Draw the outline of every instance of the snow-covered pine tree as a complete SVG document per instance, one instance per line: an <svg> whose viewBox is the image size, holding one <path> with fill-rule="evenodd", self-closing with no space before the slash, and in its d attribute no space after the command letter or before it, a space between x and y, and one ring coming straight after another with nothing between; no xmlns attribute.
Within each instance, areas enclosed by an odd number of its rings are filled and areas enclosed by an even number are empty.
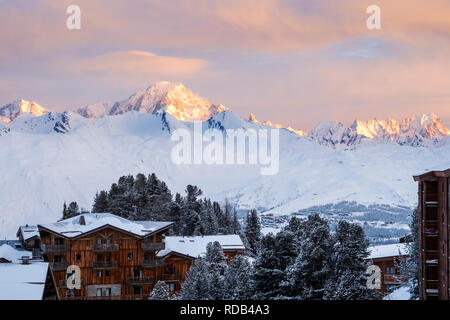
<svg viewBox="0 0 450 320"><path fill-rule="evenodd" d="M185 300L210 300L210 290L209 271L207 262L202 258L197 258L194 263L190 268L186 279L182 286L180 294L180 299Z"/></svg>
<svg viewBox="0 0 450 320"><path fill-rule="evenodd" d="M254 265L254 271L252 275L252 279L254 290L254 299L263 299L263 300L276 298L282 294L280 284L283 280L285 275L283 270L279 270L278 256L277 247L278 249L276 238L273 234L269 233L268 235L262 237L258 247L257 256Z"/></svg>
<svg viewBox="0 0 450 320"><path fill-rule="evenodd" d="M248 300L252 298L254 293L253 286L252 274L253 270L247 258L241 255L237 255L232 259L225 272L224 278L223 291L223 298L226 300Z"/></svg>
<svg viewBox="0 0 450 320"><path fill-rule="evenodd" d="M162 281L158 281L150 294L148 299L151 300L169 300L170 298L169 290L169 286L166 282Z"/></svg>
<svg viewBox="0 0 450 320"><path fill-rule="evenodd" d="M261 237L261 226L259 218L256 210L252 209L247 215L246 219L245 230L244 232L246 240L250 254L256 255L257 253Z"/></svg>
<svg viewBox="0 0 450 320"><path fill-rule="evenodd" d="M330 261L333 244L329 226L327 221L321 218L318 214L308 216L307 220L302 225L301 237L296 242L298 255L293 264L287 268L285 288L289 288L287 295L292 298L304 300L307 299L322 299L324 294L326 282L328 277L331 272L331 265Z"/></svg>
<svg viewBox="0 0 450 320"><path fill-rule="evenodd" d="M224 293L223 289L224 281L224 277L225 271L227 267L226 260L223 250L219 242L215 241L207 244L207 248L206 252L205 259L208 265L208 269L209 271L208 275L209 283L209 295L212 300L219 300L223 299Z"/></svg>
<svg viewBox="0 0 450 320"><path fill-rule="evenodd" d="M358 225L342 220L338 223L333 239L333 249L331 253L331 268L327 281L324 299L335 300L371 300L381 298L376 290L367 288L367 274L366 276L367 265L365 261L369 253L368 252L369 241L365 236L363 229Z"/></svg>
<svg viewBox="0 0 450 320"><path fill-rule="evenodd" d="M108 208L108 196L107 192L102 190L102 191L96 193L94 200L94 203L92 208L92 212L95 213L102 213L107 212Z"/></svg>
<svg viewBox="0 0 450 320"><path fill-rule="evenodd" d="M198 198L202 193L202 192L197 186L189 185L186 188L186 196L185 200L182 205L181 209L180 226L180 235L185 236L200 235L201 225L200 213L201 207Z"/></svg>
<svg viewBox="0 0 450 320"><path fill-rule="evenodd" d="M62 219L63 220L74 217L78 215L80 215L80 211L77 202L71 202L67 207L65 202L63 208L63 212Z"/></svg>
<svg viewBox="0 0 450 320"><path fill-rule="evenodd" d="M416 209L411 213L410 224L411 235L409 236L411 241L407 243L407 252L408 258L404 261L402 261L400 265L402 273L406 278L408 282L410 295L410 299L414 300L418 299L419 295L419 288L418 284L419 274L419 217L418 210Z"/></svg>

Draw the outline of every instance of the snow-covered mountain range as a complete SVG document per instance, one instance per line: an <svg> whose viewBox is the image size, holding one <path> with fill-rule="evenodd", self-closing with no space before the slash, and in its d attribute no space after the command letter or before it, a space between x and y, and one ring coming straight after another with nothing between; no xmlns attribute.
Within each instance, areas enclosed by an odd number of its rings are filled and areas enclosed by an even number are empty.
<svg viewBox="0 0 450 320"><path fill-rule="evenodd" d="M241 209L256 208L268 215L280 216L315 206L351 201L368 206L373 204L407 208L415 206L417 190L412 175L433 169L447 169L450 165L450 148L449 131L435 115L429 115L402 121L357 121L348 128L339 123L326 121L307 134L288 128L280 130L280 169L277 175L261 177L259 165L176 165L171 160L171 149L175 143L169 140L174 129L181 128L192 131L194 126L193 120L202 120L204 129L215 128L219 130L236 128L251 129L282 126L258 121L254 117L247 121L221 105L214 105L192 93L180 84L158 83L120 102L91 105L73 112L69 111L61 113L51 112L33 102L13 103L0 108L0 115L10 121L0 122L0 237L12 237L20 224L52 222L60 218L63 202L76 201L84 208L91 209L93 197L98 190L106 189L122 175L155 172L159 178L165 181L173 192L183 192L186 184L196 184L204 191L205 195L219 201L228 198Z"/></svg>

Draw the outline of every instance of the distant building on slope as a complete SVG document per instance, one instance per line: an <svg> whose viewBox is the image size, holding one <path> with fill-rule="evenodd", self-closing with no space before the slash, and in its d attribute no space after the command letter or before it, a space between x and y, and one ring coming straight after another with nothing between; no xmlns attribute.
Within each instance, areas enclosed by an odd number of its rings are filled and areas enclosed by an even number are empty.
<svg viewBox="0 0 450 320"><path fill-rule="evenodd" d="M449 232L450 190L449 186L450 180L450 169L443 171L431 171L418 176L414 176L414 180L418 182L418 202L419 224L419 250L420 254L419 263L419 295L420 299L429 300L449 300L450 296L449 292L450 288L449 283Z"/></svg>
<svg viewBox="0 0 450 320"><path fill-rule="evenodd" d="M369 247L369 256L365 262L371 263L377 266L381 269L381 287L379 290L382 294L386 295L401 286L404 281L399 268L402 259L407 258L407 245L404 243L398 243L394 244L382 245Z"/></svg>

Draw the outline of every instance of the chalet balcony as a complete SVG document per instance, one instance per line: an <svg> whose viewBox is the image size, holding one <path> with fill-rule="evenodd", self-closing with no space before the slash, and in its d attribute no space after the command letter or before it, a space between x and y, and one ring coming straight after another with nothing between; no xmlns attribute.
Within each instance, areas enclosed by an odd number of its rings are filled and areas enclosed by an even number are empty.
<svg viewBox="0 0 450 320"><path fill-rule="evenodd" d="M115 252L119 250L119 245L117 244L95 244L93 248L93 251L98 252Z"/></svg>
<svg viewBox="0 0 450 320"><path fill-rule="evenodd" d="M63 244L52 245L48 244L44 244L41 246L41 250L45 253L47 254L52 253L63 253L68 251L67 245Z"/></svg>
<svg viewBox="0 0 450 320"><path fill-rule="evenodd" d="M127 279L127 283L130 285L150 285L154 283L154 279L153 278L135 277L131 277Z"/></svg>
<svg viewBox="0 0 450 320"><path fill-rule="evenodd" d="M59 288L67 288L67 280L59 280L58 285ZM81 282L81 285L83 285L83 282Z"/></svg>
<svg viewBox="0 0 450 320"><path fill-rule="evenodd" d="M95 261L97 262L93 262L92 267L95 269L111 269L118 268L118 261Z"/></svg>
<svg viewBox="0 0 450 320"><path fill-rule="evenodd" d="M163 281L180 281L182 280L182 276L181 274L177 274L173 273L175 274L161 274L160 276L160 280Z"/></svg>
<svg viewBox="0 0 450 320"><path fill-rule="evenodd" d="M67 263L65 262L53 262L52 265L52 270L55 271L65 271L67 268Z"/></svg>
<svg viewBox="0 0 450 320"><path fill-rule="evenodd" d="M401 275L395 274L387 274L385 275L384 276L384 283L391 284L398 284L402 282L401 277Z"/></svg>
<svg viewBox="0 0 450 320"><path fill-rule="evenodd" d="M146 268L153 268L160 267L164 266L164 260L162 259L144 259L143 262L143 267Z"/></svg>
<svg viewBox="0 0 450 320"><path fill-rule="evenodd" d="M157 251L164 250L165 248L165 243L163 242L143 242L142 245L142 249L145 251Z"/></svg>

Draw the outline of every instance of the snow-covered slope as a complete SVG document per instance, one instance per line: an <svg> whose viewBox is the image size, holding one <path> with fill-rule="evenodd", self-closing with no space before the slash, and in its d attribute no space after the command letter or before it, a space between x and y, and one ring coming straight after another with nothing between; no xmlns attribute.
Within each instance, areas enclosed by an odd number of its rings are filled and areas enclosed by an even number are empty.
<svg viewBox="0 0 450 320"><path fill-rule="evenodd" d="M186 184L196 184L210 197L221 200L227 197L243 209L253 207L276 214L287 214L314 205L350 201L367 204L371 203L412 206L416 203L416 185L411 176L432 169L442 169L450 167L450 144L426 148L380 143L351 150L341 150L327 147L286 130L280 130L280 169L278 174L271 176L260 176L260 165L177 165L172 162L170 153L175 143L170 141L171 132L178 128L193 130L193 123L181 121L167 113L149 114L131 111L121 115L103 117L95 121L72 114L68 115L69 120L64 123L70 128L62 134L53 129L63 115L54 116L56 122L49 121L50 114L34 118L32 122L48 124L24 131L25 121L19 125L20 116L8 125L12 128L7 134L0 135L0 201L1 205L0 224L0 237L13 236L19 225L52 222L60 218L63 201L77 201L81 207L90 209L93 197L98 190L106 189L122 175L155 172L175 192L183 192ZM242 119L231 112L225 111L204 122L204 129L214 128L223 133L226 128L262 128L261 124Z"/></svg>
<svg viewBox="0 0 450 320"><path fill-rule="evenodd" d="M129 99L112 104L95 104L74 112L54 113L23 102L8 105L0 109L9 123L0 121L0 237L13 236L19 225L52 222L60 218L63 201L77 201L83 208L90 209L93 197L98 190L106 189L122 175L154 172L175 192L184 192L186 184L196 184L209 196L219 201L228 198L242 209L255 208L265 213L279 216L316 206L351 201L361 204L383 204L411 207L416 203L416 187L412 175L435 169L446 169L450 167L450 132L435 115L425 116L401 121L355 121L350 128L334 121L324 121L306 136L288 128L280 129L280 162L278 175L262 176L259 165L176 165L171 160L171 150L175 143L169 140L175 129L195 130L193 120L203 120L203 129L215 129L226 136L226 129L252 129L282 127L268 122L258 122L254 116L247 121L221 106L216 106L193 94L181 84L159 83L133 95Z"/></svg>
<svg viewBox="0 0 450 320"><path fill-rule="evenodd" d="M271 123L273 122L269 120L263 121L262 122L256 119L255 115L252 113L250 113L249 117L249 121L250 121L274 128L283 128L293 132L300 136L306 136L307 134L308 133L300 129L294 129L291 127L290 126L286 127L284 125L276 123Z"/></svg>

